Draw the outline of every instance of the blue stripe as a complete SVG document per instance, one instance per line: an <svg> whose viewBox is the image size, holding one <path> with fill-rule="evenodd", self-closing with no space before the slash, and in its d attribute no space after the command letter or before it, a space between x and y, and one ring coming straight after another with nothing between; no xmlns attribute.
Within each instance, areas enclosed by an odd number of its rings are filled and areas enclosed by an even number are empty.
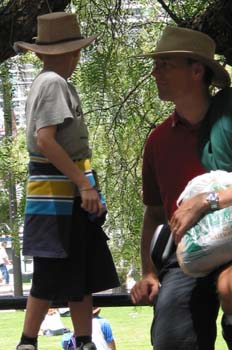
<svg viewBox="0 0 232 350"><path fill-rule="evenodd" d="M35 214L46 215L72 215L73 204L73 200L68 201L64 201L60 200L59 201L53 200L33 200L27 199L26 203L25 214L29 214L31 215Z"/></svg>
<svg viewBox="0 0 232 350"><path fill-rule="evenodd" d="M85 175L88 179L90 183L93 187L97 185L96 184L92 171L91 173L86 173L85 171Z"/></svg>

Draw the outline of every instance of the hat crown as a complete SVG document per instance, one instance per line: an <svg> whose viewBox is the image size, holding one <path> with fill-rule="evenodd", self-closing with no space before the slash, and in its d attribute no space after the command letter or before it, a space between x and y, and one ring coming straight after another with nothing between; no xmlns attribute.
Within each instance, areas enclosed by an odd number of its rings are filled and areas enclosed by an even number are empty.
<svg viewBox="0 0 232 350"><path fill-rule="evenodd" d="M38 16L37 29L37 35L36 42L40 43L49 44L69 40L81 38L81 34L79 25L77 21L76 15L71 13L57 12L47 14Z"/></svg>
<svg viewBox="0 0 232 350"><path fill-rule="evenodd" d="M177 27L167 26L164 31L162 36L155 49L154 53L158 53L167 52L173 51L173 55L176 52L185 52L194 53L207 58L213 59L215 51L216 46L214 40L209 37L208 35L201 32L189 29Z"/></svg>

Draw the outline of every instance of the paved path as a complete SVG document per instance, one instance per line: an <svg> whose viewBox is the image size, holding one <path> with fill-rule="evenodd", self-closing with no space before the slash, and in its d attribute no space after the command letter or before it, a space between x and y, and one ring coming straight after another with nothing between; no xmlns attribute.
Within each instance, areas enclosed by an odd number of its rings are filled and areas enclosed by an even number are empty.
<svg viewBox="0 0 232 350"><path fill-rule="evenodd" d="M10 285L3 284L5 283L0 283L0 298L1 296L10 295L14 295L14 287L12 283L8 284ZM24 285L23 288L23 293L24 295L28 295L30 289L30 285Z"/></svg>

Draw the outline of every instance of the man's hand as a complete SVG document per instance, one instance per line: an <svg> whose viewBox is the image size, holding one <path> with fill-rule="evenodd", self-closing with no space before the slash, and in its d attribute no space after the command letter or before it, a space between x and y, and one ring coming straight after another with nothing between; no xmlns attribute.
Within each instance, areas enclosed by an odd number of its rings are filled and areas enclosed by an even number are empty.
<svg viewBox="0 0 232 350"><path fill-rule="evenodd" d="M150 274L145 276L139 281L135 284L131 291L131 296L132 302L135 304L139 304L137 303L142 302L153 305L154 300L157 295L159 291L160 285L159 281L155 276Z"/></svg>
<svg viewBox="0 0 232 350"><path fill-rule="evenodd" d="M205 198L205 193L201 193L191 198L187 199L181 203L180 207L175 211L171 219L170 224L171 232L172 232L175 243L178 244L185 232L197 222L203 213L207 211L208 207L208 204Z"/></svg>

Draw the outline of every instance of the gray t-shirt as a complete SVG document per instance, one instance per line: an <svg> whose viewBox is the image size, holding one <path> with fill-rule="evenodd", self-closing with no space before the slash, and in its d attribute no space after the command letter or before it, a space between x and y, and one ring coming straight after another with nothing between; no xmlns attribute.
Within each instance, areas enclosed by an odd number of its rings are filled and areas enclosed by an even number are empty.
<svg viewBox="0 0 232 350"><path fill-rule="evenodd" d="M74 160L89 158L91 157L91 152L88 141L88 131L86 126L84 120L79 97L74 87L58 74L52 71L42 71L36 78L33 83L27 100L26 107L27 133L27 146L29 153L39 155L39 151L37 147L37 131L41 128L54 125L57 126L56 140L70 156Z"/></svg>

